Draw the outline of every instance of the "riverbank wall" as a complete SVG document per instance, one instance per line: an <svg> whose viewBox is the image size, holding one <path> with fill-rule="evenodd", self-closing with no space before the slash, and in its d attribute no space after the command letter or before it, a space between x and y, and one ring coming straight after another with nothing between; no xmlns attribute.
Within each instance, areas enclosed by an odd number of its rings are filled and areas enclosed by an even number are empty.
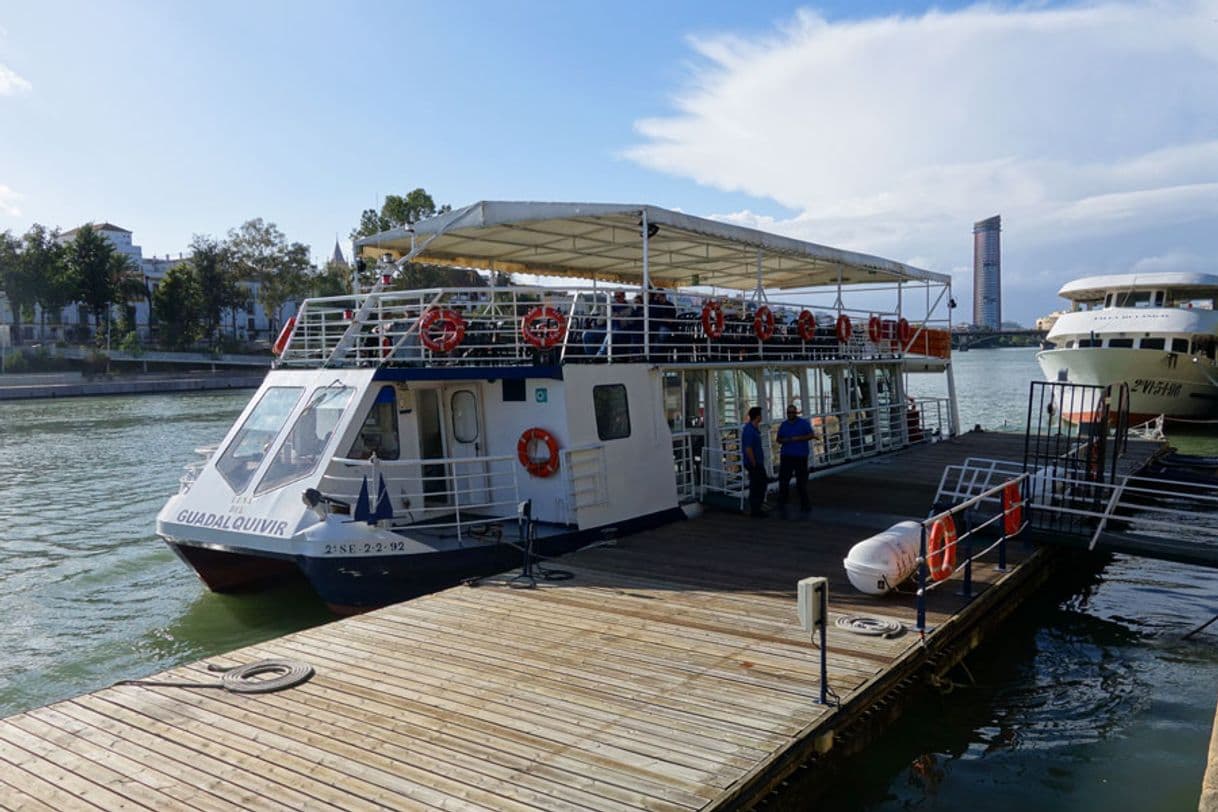
<svg viewBox="0 0 1218 812"><path fill-rule="evenodd" d="M0 401L61 398L72 397L185 392L257 388L265 376L266 370L233 371L135 375L125 376L102 376L86 378L79 373L60 373L0 376Z"/></svg>

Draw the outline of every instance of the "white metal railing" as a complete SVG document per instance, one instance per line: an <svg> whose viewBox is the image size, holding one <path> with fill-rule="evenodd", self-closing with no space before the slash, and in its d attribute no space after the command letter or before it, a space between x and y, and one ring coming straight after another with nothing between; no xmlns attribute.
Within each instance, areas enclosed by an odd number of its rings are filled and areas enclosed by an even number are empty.
<svg viewBox="0 0 1218 812"><path fill-rule="evenodd" d="M347 502L354 512L361 490L366 486L371 509L376 508L380 485L383 480L394 514L388 525L392 530L412 526L453 531L461 541L469 534L470 528L517 520L520 501L518 473L521 469L515 454L490 457L458 457L393 461L383 460L334 459L323 478L320 489L325 496ZM422 504L415 504L414 498L422 499Z"/></svg>
<svg viewBox="0 0 1218 812"><path fill-rule="evenodd" d="M179 493L183 495L187 494L218 448L218 444L209 446L201 446L194 449L195 453L202 458L188 463L179 479Z"/></svg>
<svg viewBox="0 0 1218 812"><path fill-rule="evenodd" d="M655 292L647 303L635 290L509 286L387 291L307 300L296 315L295 326L279 361L289 366L406 364L498 365L536 362L540 359L568 362L629 362L643 360L676 363L897 358L903 354L896 327L899 313L874 314L843 308L813 310L801 304L751 302L700 293ZM851 323L851 336L840 341L835 324L843 314ZM713 310L707 331L702 314L708 302L722 314L722 323ZM758 334L772 330L767 319L758 317L763 306L773 318L772 333L763 340ZM868 326L874 316L883 327L873 339ZM920 322L911 326L916 334L927 325Z"/></svg>
<svg viewBox="0 0 1218 812"><path fill-rule="evenodd" d="M673 432L673 456L674 472L678 501L682 503L696 501L701 495L701 485L700 478L705 436L704 432Z"/></svg>

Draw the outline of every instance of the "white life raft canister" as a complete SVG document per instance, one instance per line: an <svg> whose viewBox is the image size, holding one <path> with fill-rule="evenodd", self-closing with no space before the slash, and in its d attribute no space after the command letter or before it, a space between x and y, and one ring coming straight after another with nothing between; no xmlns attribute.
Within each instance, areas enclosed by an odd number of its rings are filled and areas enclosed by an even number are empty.
<svg viewBox="0 0 1218 812"><path fill-rule="evenodd" d="M860 591L868 594L879 595L886 593L912 575L916 568L921 541L922 524L915 521L902 521L882 532L866 539L853 546L843 562L851 584Z"/></svg>

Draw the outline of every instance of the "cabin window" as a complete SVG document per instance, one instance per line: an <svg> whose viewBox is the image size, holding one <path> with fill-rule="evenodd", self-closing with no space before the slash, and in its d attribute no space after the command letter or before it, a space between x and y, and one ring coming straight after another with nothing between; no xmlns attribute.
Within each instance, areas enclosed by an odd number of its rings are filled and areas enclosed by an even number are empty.
<svg viewBox="0 0 1218 812"><path fill-rule="evenodd" d="M303 392L303 387L271 387L264 392L251 412L217 462L216 467L236 493L245 489L264 459L266 452L282 429Z"/></svg>
<svg viewBox="0 0 1218 812"><path fill-rule="evenodd" d="M477 441L479 435L478 424L477 401L475 394L469 390L458 390L452 394L450 401L451 415L454 439L461 443L473 443Z"/></svg>
<svg viewBox="0 0 1218 812"><path fill-rule="evenodd" d="M1098 340L1084 339L1080 339L1077 343L1077 348L1088 348L1101 346L1102 342Z"/></svg>
<svg viewBox="0 0 1218 812"><path fill-rule="evenodd" d="M1163 307L1165 302L1165 295L1163 291L1154 291L1154 307Z"/></svg>
<svg viewBox="0 0 1218 812"><path fill-rule="evenodd" d="M324 453L354 390L350 387L338 386L327 386L315 391L307 407L303 410L277 452L272 462L255 491L259 494L306 476L313 472L323 457Z"/></svg>
<svg viewBox="0 0 1218 812"><path fill-rule="evenodd" d="M1179 338L1172 338L1172 352L1182 353L1187 354L1189 350L1189 343L1187 339Z"/></svg>
<svg viewBox="0 0 1218 812"><path fill-rule="evenodd" d="M626 389L622 384L593 386L593 399L599 440L605 441L629 437L631 432Z"/></svg>
<svg viewBox="0 0 1218 812"><path fill-rule="evenodd" d="M1108 346L1111 348L1133 348L1133 338L1112 338L1108 340Z"/></svg>
<svg viewBox="0 0 1218 812"><path fill-rule="evenodd" d="M1075 347L1075 341L1073 340L1068 340L1065 344L1065 348L1069 349Z"/></svg>
<svg viewBox="0 0 1218 812"><path fill-rule="evenodd" d="M1152 292L1148 291L1127 291L1115 293L1115 306L1123 308L1146 308L1151 306L1152 296Z"/></svg>
<svg viewBox="0 0 1218 812"><path fill-rule="evenodd" d="M1142 338L1140 342L1140 348L1145 349L1150 349L1161 350L1165 348L1165 339L1161 337L1155 338Z"/></svg>
<svg viewBox="0 0 1218 812"><path fill-rule="evenodd" d="M353 459L369 459L374 453L380 460L397 460L400 456L400 439L398 422L396 394L393 386L383 386L379 392L362 425L358 434L345 457Z"/></svg>

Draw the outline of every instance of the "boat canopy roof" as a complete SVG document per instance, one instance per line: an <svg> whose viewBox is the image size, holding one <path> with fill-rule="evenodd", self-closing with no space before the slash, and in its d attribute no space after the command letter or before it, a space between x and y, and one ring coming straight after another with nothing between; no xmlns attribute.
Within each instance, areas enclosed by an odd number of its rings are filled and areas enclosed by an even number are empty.
<svg viewBox="0 0 1218 812"><path fill-rule="evenodd" d="M1170 289L1174 294L1204 296L1218 294L1218 275L1195 272L1156 272L1152 273L1102 275L1081 278L1068 283L1059 290L1059 296L1074 301L1090 301L1101 300L1108 291L1125 291Z"/></svg>
<svg viewBox="0 0 1218 812"><path fill-rule="evenodd" d="M879 257L834 248L649 205L483 201L412 225L360 239L355 243L357 254L376 259L387 252L394 260L409 259L423 263L550 276L565 276L634 284L643 283L643 218L648 226L648 277L651 284L665 287L710 286L749 291L761 286L773 289L792 289L847 284L918 282L947 285L951 277Z"/></svg>

